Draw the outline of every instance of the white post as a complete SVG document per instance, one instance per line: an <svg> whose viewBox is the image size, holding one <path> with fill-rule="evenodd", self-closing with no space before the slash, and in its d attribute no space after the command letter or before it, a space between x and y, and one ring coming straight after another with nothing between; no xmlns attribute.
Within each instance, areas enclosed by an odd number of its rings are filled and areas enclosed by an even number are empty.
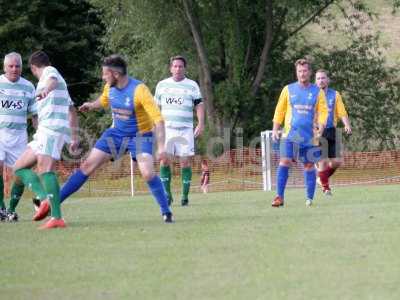
<svg viewBox="0 0 400 300"><path fill-rule="evenodd" d="M271 167L272 169L271 150L271 137L272 139L271 131L267 131L266 138L266 164L267 182L267 189L268 191L272 191L272 172Z"/></svg>
<svg viewBox="0 0 400 300"><path fill-rule="evenodd" d="M266 191L271 191L272 189L272 182L271 161L271 131L262 131L261 134L262 159L262 164L263 186L263 190Z"/></svg>
<svg viewBox="0 0 400 300"><path fill-rule="evenodd" d="M133 160L129 154L130 160L130 178L131 192L131 196L133 197L135 192L134 183L134 164Z"/></svg>

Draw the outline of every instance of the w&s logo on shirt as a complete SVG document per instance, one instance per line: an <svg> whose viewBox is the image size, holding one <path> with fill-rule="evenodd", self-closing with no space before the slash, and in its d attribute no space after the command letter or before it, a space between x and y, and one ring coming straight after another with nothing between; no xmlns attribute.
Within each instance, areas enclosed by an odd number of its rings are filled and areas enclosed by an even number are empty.
<svg viewBox="0 0 400 300"><path fill-rule="evenodd" d="M0 103L0 107L2 108L14 110L19 110L23 108L24 106L24 102L21 100L13 101L15 100L1 100Z"/></svg>
<svg viewBox="0 0 400 300"><path fill-rule="evenodd" d="M166 99L166 103L169 104L175 104L182 105L184 100L182 98L178 97L179 98L171 97L167 97Z"/></svg>

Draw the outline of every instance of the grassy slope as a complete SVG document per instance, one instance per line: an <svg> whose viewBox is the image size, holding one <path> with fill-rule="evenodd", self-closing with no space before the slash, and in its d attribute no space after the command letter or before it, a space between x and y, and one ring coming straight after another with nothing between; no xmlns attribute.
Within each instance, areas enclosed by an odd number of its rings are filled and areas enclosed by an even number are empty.
<svg viewBox="0 0 400 300"><path fill-rule="evenodd" d="M387 58L389 64L399 63L400 53L398 50L400 47L400 12L394 15L392 13L392 0L364 0L364 1L372 11L378 14L378 17L373 20L371 26L373 31L381 33L381 37L382 49ZM322 41L328 44L328 49L330 43L337 45L340 45L344 43L341 36L333 32L327 36L321 25L313 24L306 28L304 32L309 36L310 40L316 42L320 41L323 35ZM332 6L331 11L337 11L336 7Z"/></svg>
<svg viewBox="0 0 400 300"><path fill-rule="evenodd" d="M333 199L327 201L319 193L314 208L305 209L302 189L292 189L287 193L288 204L286 208L274 209L269 206L272 194L260 192L217 193L206 195L194 194L189 208L173 207L178 221L174 224L162 224L157 209L149 196L130 198L71 199L63 208L70 228L42 233L28 219L31 214L31 207L27 200L21 206L22 221L17 224L1 223L0 289L2 299L232 299L397 299L400 294L398 279L400 243L398 225L400 206L397 195L400 190L397 186L338 188Z"/></svg>

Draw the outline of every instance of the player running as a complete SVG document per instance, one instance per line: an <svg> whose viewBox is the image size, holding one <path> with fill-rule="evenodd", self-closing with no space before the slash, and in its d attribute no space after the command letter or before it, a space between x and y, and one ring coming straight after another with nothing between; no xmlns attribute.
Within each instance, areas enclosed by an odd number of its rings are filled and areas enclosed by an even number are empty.
<svg viewBox="0 0 400 300"><path fill-rule="evenodd" d="M51 206L51 218L39 228L41 229L62 228L66 226L61 214L59 185L55 170L56 161L60 159L62 149L65 143L71 142L71 128L76 128L77 124L77 119L75 111L71 103L71 99L69 95L66 82L58 71L50 65L50 60L46 53L42 51L36 51L29 57L29 65L34 76L39 80L36 90L38 118L38 128L33 138L24 152L17 161L14 166L15 174L25 185L30 187L42 202L41 207L44 205ZM76 147L75 136L73 135L71 146L72 151ZM34 222L40 220L38 213L37 211L33 218ZM39 176L31 169L36 163Z"/></svg>
<svg viewBox="0 0 400 300"><path fill-rule="evenodd" d="M112 55L104 59L102 66L102 78L106 83L100 97L94 101L85 103L78 109L83 112L104 108L111 107L113 122L113 126L105 131L92 149L89 155L77 171L68 178L61 190L61 202L78 190L87 180L92 173L107 161L120 159L129 150L132 159L137 160L138 167L149 188L159 205L164 222L169 223L173 222L173 216L168 204L166 192L159 177L155 173L153 165L153 128L156 136L158 154L162 160L165 155L164 147L165 137L164 121L151 93L144 83L127 75L127 63L118 55ZM38 212L43 219L48 214L49 205L40 207Z"/></svg>

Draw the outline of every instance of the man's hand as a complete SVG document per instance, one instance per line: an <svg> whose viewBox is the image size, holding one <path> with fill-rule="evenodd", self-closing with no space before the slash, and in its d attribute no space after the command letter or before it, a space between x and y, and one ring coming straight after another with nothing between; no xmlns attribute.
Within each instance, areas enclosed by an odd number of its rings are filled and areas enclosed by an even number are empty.
<svg viewBox="0 0 400 300"><path fill-rule="evenodd" d="M43 89L37 94L36 95L35 99L38 101L39 101L47 97L49 93L49 91L45 88Z"/></svg>
<svg viewBox="0 0 400 300"><path fill-rule="evenodd" d="M196 127L194 131L194 137L196 138L198 137L203 133L204 129L204 125L201 123L199 123Z"/></svg>
<svg viewBox="0 0 400 300"><path fill-rule="evenodd" d="M79 145L79 141L77 140L72 140L70 144L69 145L69 152L74 155L75 154L77 154L77 152Z"/></svg>
<svg viewBox="0 0 400 300"><path fill-rule="evenodd" d="M78 109L80 112L87 112L93 109L93 106L91 102L87 102L83 103Z"/></svg>
<svg viewBox="0 0 400 300"><path fill-rule="evenodd" d="M272 132L272 140L275 142L279 141L280 137L280 135L279 130L273 129Z"/></svg>
<svg viewBox="0 0 400 300"><path fill-rule="evenodd" d="M345 126L344 129L346 133L346 134L351 135L352 134L352 130L350 126Z"/></svg>

